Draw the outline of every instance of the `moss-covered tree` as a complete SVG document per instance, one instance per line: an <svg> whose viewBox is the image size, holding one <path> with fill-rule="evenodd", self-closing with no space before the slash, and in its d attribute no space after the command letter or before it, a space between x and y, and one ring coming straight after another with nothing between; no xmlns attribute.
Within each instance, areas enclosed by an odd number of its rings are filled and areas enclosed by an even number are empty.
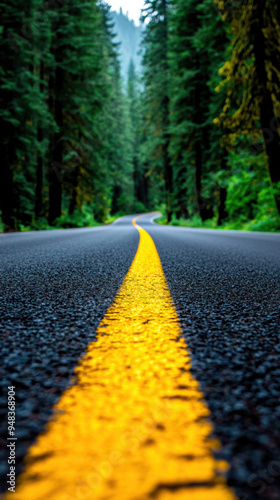
<svg viewBox="0 0 280 500"><path fill-rule="evenodd" d="M219 88L226 86L227 92L227 98L222 112L216 122L223 126L227 144L234 145L239 135L261 137L267 157L271 181L274 188L276 205L280 214L280 167L279 163L280 151L280 125L279 121L280 111L280 30L279 9L276 2L269 0L249 0L231 3L225 0L214 0L223 15L224 20L229 22L233 38L230 59L226 62L221 70L224 79Z"/></svg>

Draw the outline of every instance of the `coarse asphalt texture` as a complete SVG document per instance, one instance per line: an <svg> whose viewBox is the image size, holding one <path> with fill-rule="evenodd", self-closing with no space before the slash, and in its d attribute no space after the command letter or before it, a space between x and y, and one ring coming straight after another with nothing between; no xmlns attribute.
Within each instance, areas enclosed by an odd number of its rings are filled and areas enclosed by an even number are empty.
<svg viewBox="0 0 280 500"><path fill-rule="evenodd" d="M229 483L235 490L240 500L280 500L280 314L280 234L250 233L167 227L153 223L153 216L149 215L137 221L152 237L156 245L170 290L192 358L192 373L200 383L210 410L215 435L223 445L217 457L227 460L231 466L228 476ZM132 224L133 216L121 218L110 226L88 229L66 230L0 235L1 266L0 270L1 360L0 370L1 388L1 491L7 487L7 386L16 386L17 473L21 471L23 458L51 415L52 407L69 383L79 359L83 356L89 343L95 340L95 331L113 300L132 262L138 247L139 234Z"/></svg>

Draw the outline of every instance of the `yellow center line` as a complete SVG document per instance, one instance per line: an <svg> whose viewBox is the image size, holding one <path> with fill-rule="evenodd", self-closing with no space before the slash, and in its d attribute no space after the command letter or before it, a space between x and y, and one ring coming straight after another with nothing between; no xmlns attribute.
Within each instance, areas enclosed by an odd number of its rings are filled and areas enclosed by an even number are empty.
<svg viewBox="0 0 280 500"><path fill-rule="evenodd" d="M226 462L216 461L212 451L219 448L219 443L209 437L213 429L209 419L210 413L205 403L198 383L191 375L191 362L156 248L150 235L133 221L140 234L140 241L137 253L129 271L122 284L115 300L97 330L98 341L90 344L87 353L77 366L73 383L64 393L54 409L54 414L46 429L30 449L26 459L26 468L18 481L16 493L7 494L6 499L25 500L199 500L235 500L235 496L226 483L222 473L228 468Z"/></svg>

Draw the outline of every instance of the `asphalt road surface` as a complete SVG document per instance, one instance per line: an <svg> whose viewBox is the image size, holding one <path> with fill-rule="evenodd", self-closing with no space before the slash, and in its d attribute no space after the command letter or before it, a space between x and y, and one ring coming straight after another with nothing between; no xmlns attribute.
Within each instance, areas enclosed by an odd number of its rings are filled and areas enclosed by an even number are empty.
<svg viewBox="0 0 280 500"><path fill-rule="evenodd" d="M154 240L192 359L192 374L200 384L211 415L215 437L223 444L216 456L230 464L228 483L240 500L280 500L280 319L279 314L280 292L280 234L271 234L218 231L158 226L149 215L138 220L138 224L146 230ZM78 362L84 354L88 345L96 339L95 332L118 291L131 265L138 247L139 235L132 223L133 217L124 217L112 225L99 228L0 235L1 266L0 270L1 360L0 372L1 378L1 490L7 488L7 386L16 386L16 400L17 472L21 471L23 458L50 418L55 403L68 386Z"/></svg>

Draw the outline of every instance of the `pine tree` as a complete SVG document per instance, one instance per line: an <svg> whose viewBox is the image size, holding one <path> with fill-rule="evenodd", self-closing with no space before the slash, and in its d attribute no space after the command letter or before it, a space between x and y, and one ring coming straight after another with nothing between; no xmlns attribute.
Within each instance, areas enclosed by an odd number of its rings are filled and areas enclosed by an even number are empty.
<svg viewBox="0 0 280 500"><path fill-rule="evenodd" d="M134 195L136 200L144 205L147 204L145 184L145 175L143 166L141 161L140 154L141 122L141 112L140 91L138 83L138 79L135 70L135 66L133 60L131 60L129 66L128 72L127 93L129 105L129 109L131 128L131 134L133 157L133 169L134 191Z"/></svg>
<svg viewBox="0 0 280 500"><path fill-rule="evenodd" d="M38 64L38 56L36 52L36 33L38 29L36 13L37 2L33 0L28 1L1 3L1 37L0 41L1 49L1 73L0 78L1 98L0 102L2 139L2 159L0 185L0 193L2 217L4 224L9 228L17 228L19 222L30 223L34 212L34 194L35 172L37 157L37 131L36 122L45 106L40 90Z"/></svg>
<svg viewBox="0 0 280 500"><path fill-rule="evenodd" d="M220 16L214 6L212 0L203 0L199 7L199 11L201 27L196 33L195 38L196 46L205 53L205 59L208 75L208 80L207 84L210 90L209 102L207 104L207 109L208 120L207 133L209 137L208 142L209 146L206 155L204 166L205 177L204 184L207 188L206 192L217 214L217 220L218 226L222 224L228 216L226 205L227 199L227 187L230 171L230 163L227 150L222 144L223 134L222 130L213 124L218 111L222 108L225 97L224 91L217 94L216 90L219 80L219 70L225 59L227 48L230 42L227 27L222 21Z"/></svg>
<svg viewBox="0 0 280 500"><path fill-rule="evenodd" d="M120 212L124 213L129 212L129 207L132 208L134 200L133 177L133 147L131 135L131 130L129 124L129 104L127 101L121 79L119 61L115 71L113 99L111 109L112 128L110 130L111 134L110 149L111 153L110 174L112 176L113 184L112 209L113 214Z"/></svg>
<svg viewBox="0 0 280 500"><path fill-rule="evenodd" d="M146 118L147 149L146 156L151 171L156 172L164 177L166 202L167 221L170 222L172 215L171 199L172 193L172 168L169 153L170 136L169 129L169 97L168 86L169 78L168 55L168 27L169 5L167 0L146 0L143 12L143 19L149 18L149 22L147 26L143 41L144 51L143 61L144 67L144 83L145 87L144 106L144 111Z"/></svg>
<svg viewBox="0 0 280 500"><path fill-rule="evenodd" d="M224 154L220 146L221 132L217 132L213 124L216 97L214 93L213 81L222 61L226 39L224 29L211 0L200 2L193 0L186 2L182 0L177 0L173 5L170 17L169 63L171 76L169 89L171 103L170 107L171 119L171 136L170 153L172 160L174 180L174 190L173 203L177 216L187 217L197 210L203 220L213 217L214 195L215 185L211 180L215 172L224 165ZM221 206L220 220L225 217L225 209Z"/></svg>
<svg viewBox="0 0 280 500"><path fill-rule="evenodd" d="M103 146L103 165L99 184L98 197L100 201L99 208L102 212L104 208L104 202L106 197L108 211L110 209L113 215L119 212L127 212L133 204L133 180L132 147L129 125L129 108L124 89L121 74L118 50L119 46L115 41L114 25L113 24L109 6L104 3L101 7L103 19L103 32L106 42L102 44L103 48L107 53L109 68L106 79L106 84L102 87L107 94L108 99L101 116L102 122L100 122L103 138L100 147L101 151ZM106 60L105 54L103 52L102 62ZM100 219L100 213L97 217Z"/></svg>
<svg viewBox="0 0 280 500"><path fill-rule="evenodd" d="M100 91L103 82L102 61L99 47L102 30L100 13L94 0L89 0L83 4L79 5L73 1L64 3L56 10L53 22L53 36L51 49L55 63L50 81L51 108L55 119L56 129L51 139L50 148L49 187L49 220L51 224L61 213L62 205L63 183L66 202L70 196L70 213L80 207L87 201L92 201L93 197L92 179L97 160L92 140L97 135L96 126L96 116L102 108L102 95Z"/></svg>

